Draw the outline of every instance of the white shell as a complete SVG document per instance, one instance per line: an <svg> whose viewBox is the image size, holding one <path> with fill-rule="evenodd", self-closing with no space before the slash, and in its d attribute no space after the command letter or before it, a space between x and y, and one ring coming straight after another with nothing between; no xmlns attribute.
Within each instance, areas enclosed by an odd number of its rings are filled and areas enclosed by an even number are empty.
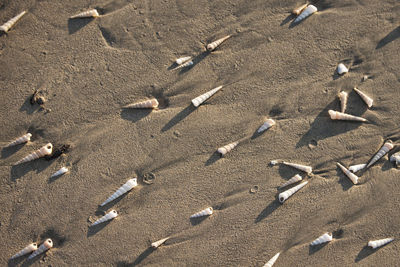
<svg viewBox="0 0 400 267"><path fill-rule="evenodd" d="M118 213L114 210L112 210L94 222L91 226L95 226L96 225L110 220L113 219L118 216Z"/></svg>
<svg viewBox="0 0 400 267"><path fill-rule="evenodd" d="M296 15L297 16L302 13L304 9L308 6L308 3L304 4L301 6L297 8L293 9L292 14Z"/></svg>
<svg viewBox="0 0 400 267"><path fill-rule="evenodd" d="M308 181L305 181L300 184L289 189L279 194L278 198L279 198L280 203L284 203L288 198L298 191L308 183Z"/></svg>
<svg viewBox="0 0 400 267"><path fill-rule="evenodd" d="M286 182L279 187L280 188L286 187L287 186L298 182L302 180L302 177L298 174L297 174L291 178Z"/></svg>
<svg viewBox="0 0 400 267"><path fill-rule="evenodd" d="M52 153L53 145L50 143L47 144L41 148L30 154L14 164L17 165L26 162L31 161L38 158L43 157L47 155L51 155Z"/></svg>
<svg viewBox="0 0 400 267"><path fill-rule="evenodd" d="M267 119L264 123L257 131L257 133L260 133L268 129L274 125L276 124L275 121L271 119Z"/></svg>
<svg viewBox="0 0 400 267"><path fill-rule="evenodd" d="M11 259L14 259L19 257L30 253L38 249L37 243L32 243L30 244L11 257Z"/></svg>
<svg viewBox="0 0 400 267"><path fill-rule="evenodd" d="M332 234L330 233L326 233L316 239L309 245L314 246L315 246L320 244L332 241Z"/></svg>
<svg viewBox="0 0 400 267"><path fill-rule="evenodd" d="M204 216L207 216L213 214L213 208L211 207L209 207L205 209L194 214L190 216L190 219L196 218Z"/></svg>
<svg viewBox="0 0 400 267"><path fill-rule="evenodd" d="M342 63L340 63L339 65L338 63L337 69L337 73L340 75L344 74L348 72L348 68Z"/></svg>
<svg viewBox="0 0 400 267"><path fill-rule="evenodd" d="M137 179L135 178L129 180L123 185L114 193L105 201L99 206L103 206L110 202L126 193L132 189L132 188L137 186Z"/></svg>
<svg viewBox="0 0 400 267"><path fill-rule="evenodd" d="M373 104L373 99L366 95L366 94L359 90L355 87L356 88L353 88L366 104L367 104L368 108L371 108Z"/></svg>
<svg viewBox="0 0 400 267"><path fill-rule="evenodd" d="M294 21L294 23L298 23L307 17L311 15L316 12L317 12L317 8L313 5L310 5L306 7L301 13Z"/></svg>
<svg viewBox="0 0 400 267"><path fill-rule="evenodd" d="M349 171L353 172L354 173L355 173L360 170L365 168L367 165L368 164L356 164L358 165L353 165L349 167Z"/></svg>
<svg viewBox="0 0 400 267"><path fill-rule="evenodd" d="M221 89L224 86L219 86L215 88L193 99L192 100L193 105L196 107L197 107L208 99Z"/></svg>
<svg viewBox="0 0 400 267"><path fill-rule="evenodd" d="M357 176L353 173L346 169L344 166L337 162L337 164L344 173L353 183L353 184L357 184L358 182L359 177Z"/></svg>
<svg viewBox="0 0 400 267"><path fill-rule="evenodd" d="M192 60L188 61L174 68L173 70L175 70L183 68L190 66L192 66L194 64Z"/></svg>
<svg viewBox="0 0 400 267"><path fill-rule="evenodd" d="M274 166L278 164L279 162L276 160L271 160L269 164L272 166Z"/></svg>
<svg viewBox="0 0 400 267"><path fill-rule="evenodd" d="M234 142L219 148L218 149L217 151L222 155L220 156L224 156L227 153L229 152L239 144L239 142L237 141L235 142Z"/></svg>
<svg viewBox="0 0 400 267"><path fill-rule="evenodd" d="M262 266L264 267L272 267L275 263L280 255L280 253L278 253L274 255L267 263Z"/></svg>
<svg viewBox="0 0 400 267"><path fill-rule="evenodd" d="M53 241L50 239L46 239L44 243L40 245L38 249L31 254L28 258L28 260L29 260L37 256L38 255L43 253L53 247Z"/></svg>
<svg viewBox="0 0 400 267"><path fill-rule="evenodd" d="M386 142L381 148L370 161L366 167L367 168L374 164L376 162L392 149L393 149L394 145L390 142Z"/></svg>
<svg viewBox="0 0 400 267"><path fill-rule="evenodd" d="M305 172L309 174L312 173L312 167L310 166L308 166L297 164L287 162L283 162L283 164L287 165Z"/></svg>
<svg viewBox="0 0 400 267"><path fill-rule="evenodd" d="M69 168L63 167L61 168L52 175L51 176L50 178L53 178L59 176L68 172L69 170L67 169Z"/></svg>
<svg viewBox="0 0 400 267"><path fill-rule="evenodd" d="M177 59L176 58L176 62L175 60L176 64L180 65L184 63L185 62L189 61L192 57L191 56L187 56L185 57L181 57Z"/></svg>
<svg viewBox="0 0 400 267"><path fill-rule="evenodd" d="M207 47L206 47L208 51L212 51L214 50L221 44L233 35L228 35L215 41L207 45Z"/></svg>
<svg viewBox="0 0 400 267"><path fill-rule="evenodd" d="M391 242L395 239L393 238L387 238L378 240L373 241L369 241L368 244L368 246L372 247L374 249L378 248Z"/></svg>
<svg viewBox="0 0 400 267"><path fill-rule="evenodd" d="M155 249L159 247L161 245L170 238L168 237L163 239L162 239L152 243L151 246L151 247Z"/></svg>
<svg viewBox="0 0 400 267"><path fill-rule="evenodd" d="M353 121L366 122L367 120L361 117L356 116L340 112L335 111L333 110L329 110L328 112L332 120L344 120Z"/></svg>
<svg viewBox="0 0 400 267"><path fill-rule="evenodd" d="M28 142L32 136L31 132L26 134L18 138L12 142L5 146L5 147L9 147L24 143Z"/></svg>
<svg viewBox="0 0 400 267"><path fill-rule="evenodd" d="M338 94L341 104L341 112L344 113L346 109L347 105L348 97L348 93L343 91L342 91Z"/></svg>
<svg viewBox="0 0 400 267"><path fill-rule="evenodd" d="M153 99L146 100L130 104L129 104L123 107L125 108L129 108L142 109L149 108L154 109L158 107L159 103L157 100L158 99L153 98Z"/></svg>
<svg viewBox="0 0 400 267"><path fill-rule="evenodd" d="M24 15L26 14L26 11L24 11L20 13L16 16L12 18L2 25L0 27L0 31L7 32L8 32L11 27Z"/></svg>
<svg viewBox="0 0 400 267"><path fill-rule="evenodd" d="M75 15L69 18L72 18L70 19L79 18L86 18L95 17L99 17L99 14L97 10L95 9L90 9L92 10L85 11Z"/></svg>
<svg viewBox="0 0 400 267"><path fill-rule="evenodd" d="M394 154L390 157L390 161L392 162L395 162L396 166L400 165L400 152L398 152Z"/></svg>

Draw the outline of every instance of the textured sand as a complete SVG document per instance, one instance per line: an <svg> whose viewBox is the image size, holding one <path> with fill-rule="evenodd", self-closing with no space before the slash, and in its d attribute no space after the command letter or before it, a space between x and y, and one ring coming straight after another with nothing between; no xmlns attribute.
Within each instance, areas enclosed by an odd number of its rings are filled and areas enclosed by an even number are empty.
<svg viewBox="0 0 400 267"><path fill-rule="evenodd" d="M400 6L397 0L321 0L315 3L320 11L294 26L289 11L305 2L291 0L211 1L136 1L130 0L100 1L0 1L0 24L24 10L29 11L8 33L0 36L0 96L1 146L29 131L33 134L31 143L1 150L0 173L0 244L0 265L51 266L261 266L277 253L282 252L275 266L398 266L400 257L398 240L376 251L366 247L369 240L391 237L399 238L400 172L385 157L360 176L360 185L355 185L335 166L338 161L346 166L368 162L387 138L399 143L400 81ZM314 174L307 185L282 205L277 200L279 186L298 172L284 165L268 166L274 158L313 166ZM48 142L58 145L71 143L72 149L65 155L53 161L40 160L16 166L12 164ZM32 242L41 242L50 237L56 245L46 255L27 262L27 256L10 262L10 256ZM348 113L367 118L371 123L330 121L328 109L340 110L337 94L342 90L349 92ZM120 199L102 208L98 206L131 177L138 177L139 186ZM157 97L163 106L158 111L124 110L122 106L149 97ZM221 84L227 85L196 110L191 104L191 99ZM115 208L121 215L109 223L89 230L90 221ZM342 233L333 242L314 250L308 244L324 232ZM170 71L171 66L176 57L194 55L194 67L181 71ZM68 20L71 15L97 6L103 15L96 19ZM228 34L234 34L215 53L205 53L204 44ZM202 221L189 221L189 215L210 206L214 208L214 214ZM35 89L42 91L47 100L43 109L28 102ZM241 143L223 158L219 158L216 148L240 139ZM373 98L374 106L369 110L352 88L356 86ZM275 119L277 125L260 135L254 134L266 117ZM341 62L350 68L350 72L340 78L335 73L336 65ZM51 180L51 174L67 164L71 173ZM156 250L149 249L151 242L170 236L169 240ZM154 184L143 183L143 176L151 171L155 176ZM254 186L258 186L258 193L249 193ZM369 75L370 79L361 82L363 75Z"/></svg>

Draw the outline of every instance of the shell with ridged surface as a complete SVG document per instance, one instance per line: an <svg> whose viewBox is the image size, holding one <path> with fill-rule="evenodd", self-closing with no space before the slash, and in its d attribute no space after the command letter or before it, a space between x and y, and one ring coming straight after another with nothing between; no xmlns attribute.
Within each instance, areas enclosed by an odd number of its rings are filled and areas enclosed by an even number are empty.
<svg viewBox="0 0 400 267"><path fill-rule="evenodd" d="M288 198L298 191L308 183L308 181L305 181L300 184L289 189L279 194L278 198L280 202L280 203L284 203Z"/></svg>
<svg viewBox="0 0 400 267"><path fill-rule="evenodd" d="M206 46L206 47L208 51L212 51L214 50L225 41L231 37L233 35L228 35L226 36L221 38L213 42L212 42Z"/></svg>
<svg viewBox="0 0 400 267"><path fill-rule="evenodd" d="M264 267L272 267L275 263L280 255L280 251L279 253L275 254L267 263L262 266Z"/></svg>
<svg viewBox="0 0 400 267"><path fill-rule="evenodd" d="M50 143L47 144L41 148L30 154L14 164L16 165L27 162L37 159L41 157L47 156L52 154L53 145Z"/></svg>
<svg viewBox="0 0 400 267"><path fill-rule="evenodd" d="M99 206L103 206L126 193L138 185L137 182L137 178L132 178L134 179L130 179L123 185L114 193L105 201Z"/></svg>
<svg viewBox="0 0 400 267"><path fill-rule="evenodd" d="M37 243L32 243L30 244L11 257L11 259L14 259L30 253L38 249Z"/></svg>
<svg viewBox="0 0 400 267"><path fill-rule="evenodd" d="M97 10L96 9L92 9L87 11L82 12L70 17L70 19L81 18L88 18L95 17L93 18L99 17L99 14Z"/></svg>
<svg viewBox="0 0 400 267"><path fill-rule="evenodd" d="M159 102L158 103L157 99L154 98L152 99L146 100L130 104L127 105L123 107L126 108L142 109L146 109L148 108L150 109L154 109L158 108Z"/></svg>
<svg viewBox="0 0 400 267"><path fill-rule="evenodd" d="M385 143L381 148L374 156L370 161L366 167L367 168L368 168L376 162L386 154L392 149L394 148L394 145L390 142L389 141Z"/></svg>
<svg viewBox="0 0 400 267"><path fill-rule="evenodd" d="M32 259L37 256L45 252L51 248L53 247L53 241L50 239L46 239L44 243L40 245L38 249L33 252L28 258L28 260Z"/></svg>
<svg viewBox="0 0 400 267"><path fill-rule="evenodd" d="M213 213L213 208L211 207L209 207L196 213L190 216L190 219L192 219L204 216L212 215Z"/></svg>
<svg viewBox="0 0 400 267"><path fill-rule="evenodd" d="M192 104L196 107L198 107L200 105L216 93L224 86L219 86L215 88L193 99L192 100Z"/></svg>
<svg viewBox="0 0 400 267"><path fill-rule="evenodd" d="M313 241L312 241L310 245L313 246L320 245L320 244L332 241L332 234L330 233L326 233L324 234Z"/></svg>
<svg viewBox="0 0 400 267"><path fill-rule="evenodd" d="M117 217L118 215L117 211L113 210L112 210L94 222L91 226L94 226L99 224L113 219Z"/></svg>
<svg viewBox="0 0 400 267"><path fill-rule="evenodd" d="M24 11L20 13L16 16L12 18L2 25L0 27L0 31L7 32L8 32L11 27L24 15L26 14L26 11Z"/></svg>
<svg viewBox="0 0 400 267"><path fill-rule="evenodd" d="M378 248L387 244L393 241L395 239L393 238L386 238L384 239L377 240L373 241L369 241L368 244L368 246L372 247L374 249Z"/></svg>
<svg viewBox="0 0 400 267"><path fill-rule="evenodd" d="M294 23L298 23L300 22L309 16L316 12L317 12L317 8L313 5L308 5L300 14L294 21Z"/></svg>
<svg viewBox="0 0 400 267"><path fill-rule="evenodd" d="M18 138L12 142L5 146L6 147L16 146L17 145L28 142L31 139L32 135L31 133L28 133Z"/></svg>
<svg viewBox="0 0 400 267"><path fill-rule="evenodd" d="M364 118L348 114L340 112L335 111L333 110L329 110L328 112L332 120L340 120L355 121L362 122L366 122L368 121Z"/></svg>

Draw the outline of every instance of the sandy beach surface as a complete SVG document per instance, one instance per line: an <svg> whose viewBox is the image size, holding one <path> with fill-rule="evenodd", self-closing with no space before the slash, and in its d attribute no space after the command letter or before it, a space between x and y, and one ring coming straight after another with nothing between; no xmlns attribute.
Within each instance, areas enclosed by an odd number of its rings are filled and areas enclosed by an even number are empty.
<svg viewBox="0 0 400 267"><path fill-rule="evenodd" d="M400 171L387 158L400 149L400 5L398 0L328 0L312 1L319 11L296 25L291 10L305 3L297 0L142 1L134 0L63 1L59 0L2 0L0 4L0 24L23 11L28 11L7 33L0 35L0 144L3 148L12 140L29 132L33 135L30 142L1 150L0 171L0 266L262 266L277 253L281 253L274 266L400 266ZM391 140L395 147L373 166L358 173L359 183L354 185L337 166L337 161L347 167L368 162L387 140ZM56 148L70 144L70 150L53 160L40 159L17 165L13 164L49 142ZM329 109L340 111L339 91L349 92L346 113L366 118L369 122L333 121L328 114ZM10 261L11 256L32 242L43 243L48 238L53 239L53 248L30 261L27 255ZM278 200L281 184L299 173L308 184L282 204ZM136 177L139 184L128 193L103 207L98 206L128 180ZM125 105L155 97L161 103L158 110L122 109ZM283 164L270 165L270 160L285 161L313 166L313 173L309 175ZM220 85L225 86L196 109L190 100ZM72 15L96 7L101 16L93 19L68 19ZM182 56L193 56L193 66L173 71L174 60ZM113 220L91 228L90 224L114 208L120 215ZM333 232L333 242L311 248L310 242L327 232ZM393 242L375 250L367 246L367 241L395 237ZM206 44L228 35L233 35L212 53L205 50ZM199 220L189 220L190 215L211 206L215 213ZM239 145L222 157L216 152L218 148L239 140ZM375 101L370 109L355 92L355 86ZM268 117L277 124L261 134L256 132ZM46 100L43 105L31 104L31 97L35 90ZM340 76L335 71L340 62L350 68L347 74ZM52 174L65 165L70 172L51 179ZM167 241L157 249L152 249L150 243L168 237Z"/></svg>

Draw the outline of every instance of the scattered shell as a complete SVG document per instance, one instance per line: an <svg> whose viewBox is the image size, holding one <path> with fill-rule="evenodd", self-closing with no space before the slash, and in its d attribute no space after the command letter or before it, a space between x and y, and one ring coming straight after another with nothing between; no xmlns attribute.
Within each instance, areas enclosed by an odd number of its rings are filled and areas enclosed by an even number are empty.
<svg viewBox="0 0 400 267"><path fill-rule="evenodd" d="M12 142L5 146L6 147L16 146L17 145L28 142L32 136L31 132L26 134L18 138Z"/></svg>
<svg viewBox="0 0 400 267"><path fill-rule="evenodd" d="M355 87L353 88L355 92L356 91L357 94L361 97L363 101L367 104L368 108L371 108L373 104L373 99L366 95L366 94L359 90Z"/></svg>
<svg viewBox="0 0 400 267"><path fill-rule="evenodd" d="M32 243L30 244L11 257L11 259L14 259L19 257L30 253L38 249L37 243Z"/></svg>
<svg viewBox="0 0 400 267"><path fill-rule="evenodd" d="M377 240L373 241L369 241L368 244L368 246L372 247L374 249L378 248L387 244L393 241L395 239L393 238L386 238L384 239Z"/></svg>
<svg viewBox="0 0 400 267"><path fill-rule="evenodd" d="M99 17L99 14L97 10L95 9L90 9L92 10L85 11L71 17L70 17L71 19L80 18L86 18L95 17L93 18Z"/></svg>
<svg viewBox="0 0 400 267"><path fill-rule="evenodd" d="M348 68L342 63L340 63L339 65L338 63L337 69L337 73L340 75L344 74L348 72Z"/></svg>
<svg viewBox="0 0 400 267"><path fill-rule="evenodd" d="M229 152L239 144L239 142L237 141L235 142L234 142L219 148L218 149L217 151L222 155L220 156L224 156L227 153Z"/></svg>
<svg viewBox="0 0 400 267"><path fill-rule="evenodd" d="M344 173L353 183L353 184L357 184L358 182L359 177L355 175L355 174L351 172L342 165L341 164L337 162L337 164Z"/></svg>
<svg viewBox="0 0 400 267"><path fill-rule="evenodd" d="M162 239L152 243L151 246L154 250L155 249L159 247L161 245L170 238L168 237L163 239Z"/></svg>
<svg viewBox="0 0 400 267"><path fill-rule="evenodd" d="M38 255L43 253L53 247L53 241L50 239L46 239L44 243L40 245L38 249L33 252L28 258L28 260L32 259Z"/></svg>
<svg viewBox="0 0 400 267"><path fill-rule="evenodd" d="M24 11L20 13L16 16L12 18L2 25L0 27L0 31L7 32L8 32L11 27L24 15L26 14L26 11Z"/></svg>
<svg viewBox="0 0 400 267"><path fill-rule="evenodd" d="M276 160L271 160L270 163L271 166L274 166L278 164L279 162Z"/></svg>
<svg viewBox="0 0 400 267"><path fill-rule="evenodd" d="M276 254L264 265L262 266L264 267L272 267L277 260L280 255L280 252Z"/></svg>
<svg viewBox="0 0 400 267"><path fill-rule="evenodd" d="M304 9L308 6L308 3L304 4L303 5L292 10L292 14L296 15L297 16L302 13Z"/></svg>
<svg viewBox="0 0 400 267"><path fill-rule="evenodd" d="M212 51L214 50L225 41L231 37L233 35L228 35L215 41L207 45L207 47L206 47L208 51Z"/></svg>
<svg viewBox="0 0 400 267"><path fill-rule="evenodd" d="M286 182L279 187L279 189L283 188L287 186L298 182L302 180L302 177L298 174L297 174L291 178Z"/></svg>
<svg viewBox="0 0 400 267"><path fill-rule="evenodd" d="M129 108L142 109L149 108L154 109L158 108L159 102L158 103L157 99L154 98L152 99L146 100L130 104L127 105L123 107L125 108Z"/></svg>
<svg viewBox="0 0 400 267"><path fill-rule="evenodd" d="M338 95L339 98L341 103L341 112L344 113L346 109L347 105L348 98L348 94L347 92L341 91Z"/></svg>
<svg viewBox="0 0 400 267"><path fill-rule="evenodd" d="M398 152L394 154L390 157L390 161L392 162L395 162L396 166L396 167L400 165L400 152Z"/></svg>
<svg viewBox="0 0 400 267"><path fill-rule="evenodd" d="M317 8L313 5L308 5L294 21L294 23L298 23L303 20L307 17L311 15L316 12L317 12Z"/></svg>
<svg viewBox="0 0 400 267"><path fill-rule="evenodd" d="M110 220L113 219L118 216L118 215L117 211L113 210L112 210L94 222L91 226L95 226L96 225Z"/></svg>
<svg viewBox="0 0 400 267"><path fill-rule="evenodd" d="M257 131L257 133L260 133L268 129L274 125L276 124L275 121L271 119L267 119L264 123Z"/></svg>
<svg viewBox="0 0 400 267"><path fill-rule="evenodd" d="M149 184L153 184L155 179L155 174L151 172L144 174L142 178L144 183Z"/></svg>
<svg viewBox="0 0 400 267"><path fill-rule="evenodd" d="M114 193L105 201L99 206L103 206L126 193L138 185L137 182L137 178L134 178L129 180L123 185Z"/></svg>
<svg viewBox="0 0 400 267"><path fill-rule="evenodd" d="M332 241L332 234L330 233L326 233L316 239L312 242L311 243L310 245L313 246L320 245L320 244Z"/></svg>
<svg viewBox="0 0 400 267"><path fill-rule="evenodd" d="M52 175L49 177L52 178L59 176L68 172L69 171L68 168L64 167L63 167L60 169Z"/></svg>
<svg viewBox="0 0 400 267"><path fill-rule="evenodd" d="M14 164L16 165L30 161L43 157L47 155L51 155L53 146L51 143L49 143L47 144L41 148L30 154L19 161Z"/></svg>
<svg viewBox="0 0 400 267"><path fill-rule="evenodd" d="M173 70L175 70L191 66L195 63L191 60L189 61L188 61L174 68Z"/></svg>
<svg viewBox="0 0 400 267"><path fill-rule="evenodd" d="M305 172L309 174L312 173L312 167L310 166L303 165L286 162L283 162L283 164L287 165Z"/></svg>
<svg viewBox="0 0 400 267"><path fill-rule="evenodd" d="M335 111L333 110L329 110L328 112L332 120L343 120L352 121L367 122L367 120L361 117L356 116L340 112Z"/></svg>
<svg viewBox="0 0 400 267"><path fill-rule="evenodd" d="M257 186L256 184L255 186L251 187L249 191L250 191L250 193L254 194L258 192L259 188L258 184Z"/></svg>
<svg viewBox="0 0 400 267"><path fill-rule="evenodd" d="M177 61L175 61L177 65L180 65L188 61L192 58L191 56L187 56L185 57L181 57L177 59L175 60Z"/></svg>
<svg viewBox="0 0 400 267"><path fill-rule="evenodd" d="M349 171L353 172L354 173L358 172L359 170L363 169L368 165L366 164L359 164L357 165L353 165L349 167Z"/></svg>
<svg viewBox="0 0 400 267"><path fill-rule="evenodd" d="M367 168L368 168L376 162L386 154L392 149L393 149L394 145L390 142L386 142L381 148L370 161L366 167Z"/></svg>
<svg viewBox="0 0 400 267"><path fill-rule="evenodd" d="M213 214L213 208L211 207L209 207L205 209L194 214L190 216L190 219L196 218L204 216L207 216Z"/></svg>
<svg viewBox="0 0 400 267"><path fill-rule="evenodd" d="M224 86L219 86L215 88L193 99L192 100L192 104L196 107L197 107L208 99L221 89Z"/></svg>
<svg viewBox="0 0 400 267"><path fill-rule="evenodd" d="M293 187L292 188L285 191L279 194L278 198L279 198L280 203L284 203L288 198L298 191L308 183L308 181L304 181L298 185Z"/></svg>

